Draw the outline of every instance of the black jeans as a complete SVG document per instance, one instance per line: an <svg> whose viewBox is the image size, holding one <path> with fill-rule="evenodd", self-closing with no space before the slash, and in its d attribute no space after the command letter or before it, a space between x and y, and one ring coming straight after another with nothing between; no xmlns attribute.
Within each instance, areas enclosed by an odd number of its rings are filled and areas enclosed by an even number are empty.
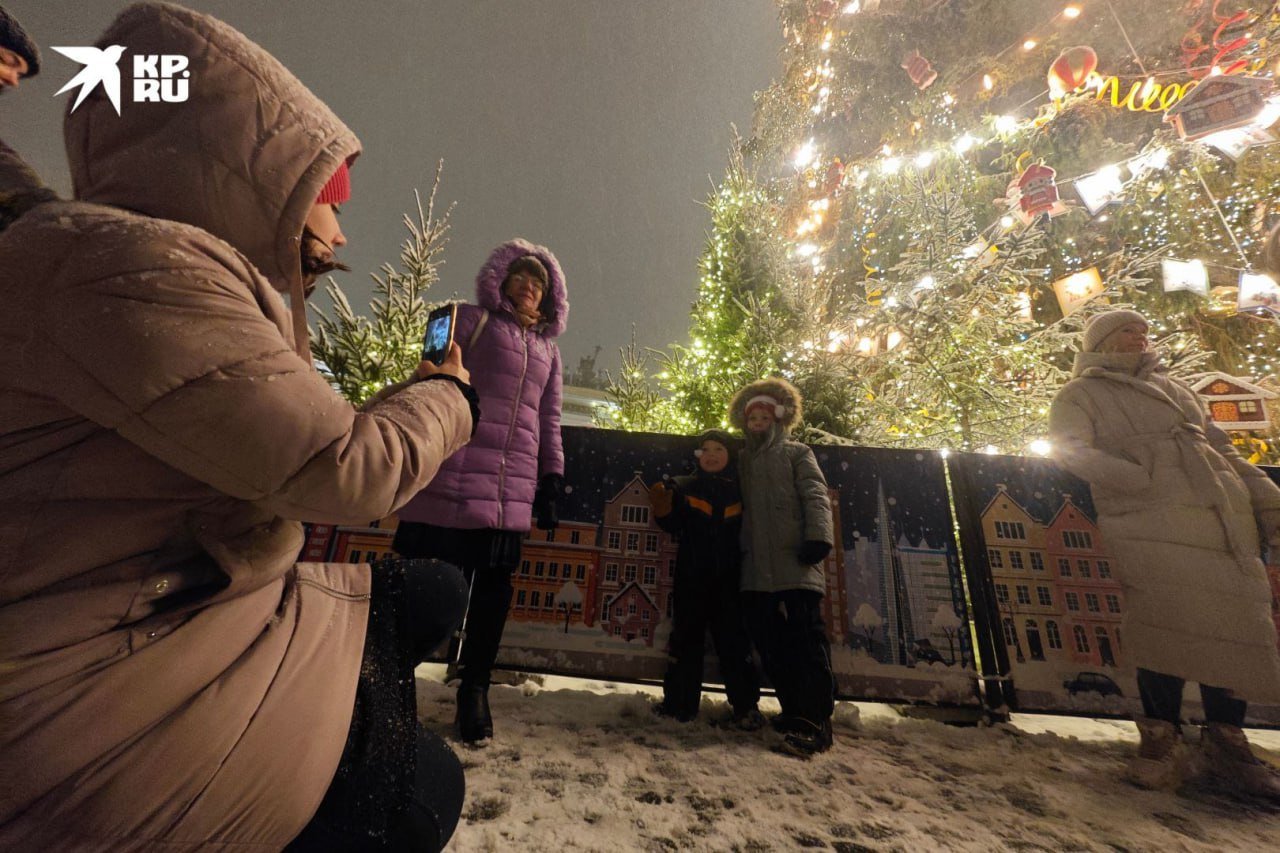
<svg viewBox="0 0 1280 853"><path fill-rule="evenodd" d="M832 671L830 649L821 610L822 594L810 590L790 589L768 593L745 591L742 595L748 631L762 659L766 673L773 685L784 715L802 718L816 724L826 722L834 712L835 683Z"/></svg>
<svg viewBox="0 0 1280 853"><path fill-rule="evenodd" d="M674 624L670 640L671 662L664 676L664 706L679 719L691 719L698 714L702 687L705 635L710 628L728 700L736 714L744 714L757 707L760 691L757 674L751 656L751 641L747 634L735 578L733 587L726 589L678 575L676 580Z"/></svg>
<svg viewBox="0 0 1280 853"><path fill-rule="evenodd" d="M1178 724L1180 722L1182 699L1185 680L1179 677L1139 668L1137 674L1140 695L1145 715L1150 718ZM1226 724L1238 727L1243 724L1247 708L1246 701L1232 697L1226 689L1201 684L1200 688L1206 721Z"/></svg>
<svg viewBox="0 0 1280 853"><path fill-rule="evenodd" d="M454 566L434 560L388 560L373 566L369 622L348 739L334 777L315 816L287 849L293 851L434 851L442 850L456 827L464 799L465 781L461 764L445 741L418 724L413 668L446 638L458 621L465 606L466 586L461 574Z"/></svg>
<svg viewBox="0 0 1280 853"><path fill-rule="evenodd" d="M521 558L522 533L492 529L457 529L412 522L400 522L392 548L405 557L431 557L447 561L460 567L471 586L470 605L466 609L465 635L459 657L459 675L464 686L487 688L499 650L513 594L512 575Z"/></svg>

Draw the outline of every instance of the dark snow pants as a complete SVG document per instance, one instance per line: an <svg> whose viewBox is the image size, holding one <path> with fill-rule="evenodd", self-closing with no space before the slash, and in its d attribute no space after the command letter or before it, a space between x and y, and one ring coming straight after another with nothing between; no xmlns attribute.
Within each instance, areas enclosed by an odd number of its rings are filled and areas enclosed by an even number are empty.
<svg viewBox="0 0 1280 853"><path fill-rule="evenodd" d="M831 664L830 646L822 616L822 595L810 590L791 589L772 592L742 592L742 598L749 635L761 656L766 673L775 690L784 715L802 718L816 724L826 721L833 715L835 685Z"/></svg>
<svg viewBox="0 0 1280 853"><path fill-rule="evenodd" d="M418 724L413 669L452 632L466 605L466 584L456 567L433 560L389 560L372 566L370 613L351 726L335 775L315 816L287 849L294 851L440 851L449 840L457 824L464 798L465 782L462 766L446 742Z"/></svg>
<svg viewBox="0 0 1280 853"><path fill-rule="evenodd" d="M1179 677L1138 668L1137 681L1145 715L1150 718L1178 724L1180 720L1185 680ZM1225 688L1200 685L1201 696L1206 721L1228 724L1238 727L1242 725L1246 714L1247 702L1233 697Z"/></svg>
<svg viewBox="0 0 1280 853"><path fill-rule="evenodd" d="M729 702L736 715L744 714L757 707L760 691L741 606L741 595L735 587L720 588L713 584L701 583L678 575L676 580L674 624L670 639L670 663L664 676L664 705L674 717L684 720L694 719L698 712L702 688L705 638L709 627Z"/></svg>
<svg viewBox="0 0 1280 853"><path fill-rule="evenodd" d="M487 688L498 653L513 594L512 575L521 558L522 533L490 529L456 529L403 521L398 527L393 545L395 552L407 557L433 557L458 565L471 585L470 604L466 609L465 635L459 658L459 673L463 686Z"/></svg>

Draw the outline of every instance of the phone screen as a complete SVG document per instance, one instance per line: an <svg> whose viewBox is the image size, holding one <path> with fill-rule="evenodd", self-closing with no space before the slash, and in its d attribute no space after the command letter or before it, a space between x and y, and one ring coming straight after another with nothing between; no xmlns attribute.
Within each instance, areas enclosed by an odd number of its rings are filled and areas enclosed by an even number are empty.
<svg viewBox="0 0 1280 853"><path fill-rule="evenodd" d="M452 339L452 328L454 315L453 306L446 306L433 312L429 318L424 341L423 359L431 361L436 364L442 363L447 355Z"/></svg>

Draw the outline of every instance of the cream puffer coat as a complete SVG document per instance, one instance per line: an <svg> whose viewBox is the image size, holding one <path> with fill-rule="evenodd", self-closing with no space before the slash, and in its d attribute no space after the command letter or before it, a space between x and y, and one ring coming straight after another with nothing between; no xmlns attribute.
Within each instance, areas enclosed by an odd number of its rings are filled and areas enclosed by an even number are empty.
<svg viewBox="0 0 1280 853"><path fill-rule="evenodd" d="M1189 387L1167 375L1155 354L1079 353L1072 378L1051 404L1050 427L1055 457L1065 468L1090 484L1105 545L1117 559L1116 573L1127 594L1122 639L1126 659L1135 666L1230 690L1249 701L1280 702L1280 663L1271 613L1271 595L1260 554L1259 527L1270 537L1280 528L1280 491L1266 475L1237 454L1226 434L1207 421L1200 400Z"/></svg>

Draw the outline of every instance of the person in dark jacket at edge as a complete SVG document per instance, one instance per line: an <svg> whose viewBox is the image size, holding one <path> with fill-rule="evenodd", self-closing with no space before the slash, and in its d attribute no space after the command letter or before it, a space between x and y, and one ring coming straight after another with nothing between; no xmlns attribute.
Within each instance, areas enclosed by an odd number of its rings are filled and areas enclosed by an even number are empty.
<svg viewBox="0 0 1280 853"><path fill-rule="evenodd" d="M465 587L446 588L408 567L298 562L304 520L353 525L392 513L431 479L441 462L469 440L477 419L476 398L456 350L442 366L420 363L413 380L358 413L311 367L303 292L345 243L331 207L350 193L346 167L361 151L357 138L278 61L223 22L175 5L144 3L123 10L97 43L141 53L189 56L193 82L187 103L133 104L120 115L100 88L66 115L64 135L76 201L61 201L7 146L0 146L0 337L0 454L0 850L203 850L436 850L448 842L463 802L463 768L443 740L418 724L412 668L461 612Z"/></svg>
<svg viewBox="0 0 1280 853"><path fill-rule="evenodd" d="M37 46L13 16L0 5L0 95L8 88L17 88L21 79L35 77L40 71L40 54Z"/></svg>
<svg viewBox="0 0 1280 853"><path fill-rule="evenodd" d="M555 339L566 329L569 307L564 272L551 250L518 238L496 246L476 276L477 305L459 305L455 336L475 377L476 389L483 401L483 415L474 440L445 463L431 483L402 509L392 548L405 557L436 558L462 567L472 586L459 655L456 720L460 738L469 745L485 745L495 732L487 696L513 594L511 575L521 559L522 541L535 521L539 530L552 531L558 526L557 501L563 486L564 462L560 425L562 389L561 358Z"/></svg>
<svg viewBox="0 0 1280 853"><path fill-rule="evenodd" d="M648 492L658 526L679 541L674 580L674 625L670 638L670 663L664 676L662 702L655 706L655 712L687 723L698 715L702 685L705 638L709 627L735 724L746 731L758 730L766 723L757 706L760 690L743 617L740 594L742 497L732 456L733 439L721 430L709 430L698 437L696 473L675 478L670 486L658 481Z"/></svg>

